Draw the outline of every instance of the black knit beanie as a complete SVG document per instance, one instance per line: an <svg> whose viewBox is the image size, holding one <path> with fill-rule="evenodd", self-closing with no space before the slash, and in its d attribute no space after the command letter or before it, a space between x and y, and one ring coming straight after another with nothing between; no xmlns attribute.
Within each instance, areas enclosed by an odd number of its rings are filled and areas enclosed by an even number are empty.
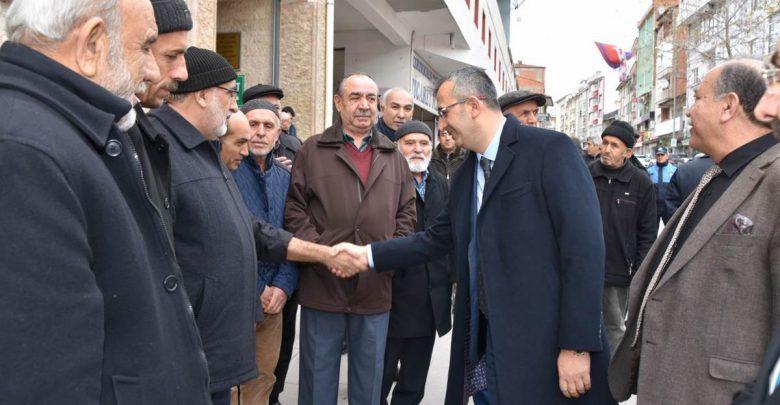
<svg viewBox="0 0 780 405"><path fill-rule="evenodd" d="M194 92L213 87L229 82L237 78L236 72L227 60L217 53L209 50L195 47L189 47L185 54L185 60L188 73L188 79L180 84L178 88L174 93L178 94Z"/></svg>
<svg viewBox="0 0 780 405"><path fill-rule="evenodd" d="M182 31L189 31L193 28L193 23L190 12L184 0L152 0L151 2L153 7L158 29L158 34L162 35L166 33Z"/></svg>
<svg viewBox="0 0 780 405"><path fill-rule="evenodd" d="M396 141L400 140L403 136L414 133L420 133L426 135L432 140L433 135L431 129L424 123L420 121L415 120L411 120L401 125L395 133L396 137Z"/></svg>
<svg viewBox="0 0 780 405"><path fill-rule="evenodd" d="M619 139L629 148L633 148L635 144L636 140L635 133L633 127L629 123L622 121L617 120L613 122L610 126L605 129L602 134L602 138L605 136L611 136L615 137Z"/></svg>

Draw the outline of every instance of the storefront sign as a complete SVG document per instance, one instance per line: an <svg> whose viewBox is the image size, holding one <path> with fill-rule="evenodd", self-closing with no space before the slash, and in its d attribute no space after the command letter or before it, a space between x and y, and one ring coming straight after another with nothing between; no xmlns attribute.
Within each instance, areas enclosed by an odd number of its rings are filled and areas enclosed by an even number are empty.
<svg viewBox="0 0 780 405"><path fill-rule="evenodd" d="M416 103L427 110L432 113L436 113L436 108L435 87L441 77L417 55L414 55L412 65L412 86L411 93Z"/></svg>
<svg viewBox="0 0 780 405"><path fill-rule="evenodd" d="M241 33L217 33L216 52L223 56L236 70L240 69L241 39Z"/></svg>

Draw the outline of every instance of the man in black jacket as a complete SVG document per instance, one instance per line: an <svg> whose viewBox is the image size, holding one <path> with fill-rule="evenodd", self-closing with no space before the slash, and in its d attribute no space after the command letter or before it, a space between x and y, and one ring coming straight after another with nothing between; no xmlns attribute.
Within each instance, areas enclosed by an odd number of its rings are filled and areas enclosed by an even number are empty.
<svg viewBox="0 0 780 405"><path fill-rule="evenodd" d="M393 390L392 405L419 404L423 397L436 334L443 336L451 330L450 312L452 284L454 280L454 270L448 259L439 259L414 268L396 270L393 276L392 301L385 354L381 402L385 405L397 370L398 380ZM424 231L445 208L448 198L448 186L443 176L428 169L432 153L432 131L425 123L413 120L401 125L395 132L399 150L408 162L416 186L417 232Z"/></svg>
<svg viewBox="0 0 780 405"><path fill-rule="evenodd" d="M38 0L13 2L6 13L10 40L0 47L0 189L4 190L0 199L0 287L0 347L0 402L12 404L209 404L207 368L193 314L182 284L182 276L161 220L149 195L137 149L126 131L134 124L133 95L142 82L158 82L160 73L151 54L146 51L157 37L153 10L148 0L96 0L89 2Z"/></svg>
<svg viewBox="0 0 780 405"><path fill-rule="evenodd" d="M703 176L706 170L714 164L711 158L706 155L702 154L696 157L691 161L678 166L670 181L665 198L667 211L671 216L695 189Z"/></svg>
<svg viewBox="0 0 780 405"><path fill-rule="evenodd" d="M214 142L227 132L227 115L236 109L236 72L223 57L212 51L190 46L185 55L189 78L180 84L174 94L163 107L149 113L152 121L171 147L171 172L174 207L173 225L176 254L183 272L187 292L191 300L208 361L211 397L214 405L229 404L230 388L257 376L254 351L254 330L256 290L256 266L258 257L270 262L280 262L285 259L301 261L320 261L331 267L349 266L349 262L329 253L331 249L296 239L289 233L252 218L228 170L220 159Z"/></svg>
<svg viewBox="0 0 780 405"><path fill-rule="evenodd" d="M603 299L603 315L611 349L614 351L623 335L625 330L624 320L626 315L628 290L633 272L638 268L657 236L657 225L655 207L655 196L652 183L649 177L629 162L635 141L634 133L629 125L617 120L603 132L600 160L589 166L597 192L603 225L606 250L605 271L605 285Z"/></svg>

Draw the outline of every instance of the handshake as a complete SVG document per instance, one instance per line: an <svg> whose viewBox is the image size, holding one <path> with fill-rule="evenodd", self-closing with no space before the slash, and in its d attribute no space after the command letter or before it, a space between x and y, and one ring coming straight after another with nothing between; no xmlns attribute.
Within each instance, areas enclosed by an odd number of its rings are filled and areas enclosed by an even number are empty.
<svg viewBox="0 0 780 405"><path fill-rule="evenodd" d="M330 248L329 256L323 262L335 276L342 278L349 278L361 272L369 271L368 256L368 246L358 246L347 242L343 242Z"/></svg>

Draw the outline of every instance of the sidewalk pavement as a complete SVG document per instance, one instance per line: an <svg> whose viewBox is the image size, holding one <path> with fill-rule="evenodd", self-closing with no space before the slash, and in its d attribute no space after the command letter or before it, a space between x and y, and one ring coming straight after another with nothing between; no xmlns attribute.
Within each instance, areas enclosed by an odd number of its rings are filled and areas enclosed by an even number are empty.
<svg viewBox="0 0 780 405"><path fill-rule="evenodd" d="M444 403L449 362L451 332L441 338L437 338L427 380L425 396L422 401L422 405L440 405ZM299 376L299 354L298 337L296 332L296 341L294 347L290 366L284 389L280 396L281 405L293 405L297 404ZM348 405L347 396L347 358L345 354L341 359L338 405ZM636 405L636 398L632 399L620 405Z"/></svg>

